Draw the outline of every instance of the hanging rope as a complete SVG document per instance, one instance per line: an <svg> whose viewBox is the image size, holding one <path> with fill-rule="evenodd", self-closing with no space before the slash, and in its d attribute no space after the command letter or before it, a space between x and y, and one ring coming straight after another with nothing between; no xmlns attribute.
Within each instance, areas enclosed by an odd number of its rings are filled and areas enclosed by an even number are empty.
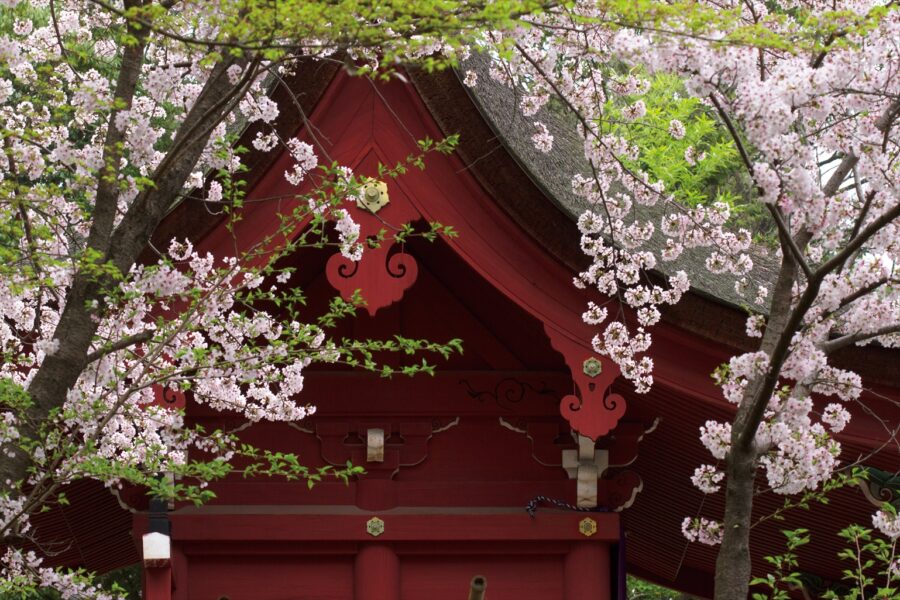
<svg viewBox="0 0 900 600"><path fill-rule="evenodd" d="M527 504L525 509L531 518L535 518L536 511L540 505L550 505L567 510L582 512L608 512L608 509L603 507L579 507L560 500L543 496L536 496Z"/></svg>

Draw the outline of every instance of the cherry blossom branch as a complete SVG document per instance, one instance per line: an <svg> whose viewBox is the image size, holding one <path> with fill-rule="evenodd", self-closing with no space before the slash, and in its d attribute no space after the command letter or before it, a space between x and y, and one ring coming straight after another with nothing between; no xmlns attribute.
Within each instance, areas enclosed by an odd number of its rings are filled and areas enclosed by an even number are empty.
<svg viewBox="0 0 900 600"><path fill-rule="evenodd" d="M833 310L823 313L822 318L827 318L835 314L856 300L867 295L893 279L885 277L858 289L841 299L841 300L837 307Z"/></svg>
<svg viewBox="0 0 900 600"><path fill-rule="evenodd" d="M779 239L786 244L794 259L808 279L811 276L812 272L803 254L789 228L783 219L781 211L777 206L770 204L766 204L766 207L772 216L779 231Z"/></svg>
<svg viewBox="0 0 900 600"><path fill-rule="evenodd" d="M49 0L49 6L51 19L58 47L59 47L61 56L64 60L65 64L69 66L76 78L80 80L82 79L81 74L76 69L72 68L68 53L65 47L60 29L56 12L55 0Z"/></svg>
<svg viewBox="0 0 900 600"><path fill-rule="evenodd" d="M22 222L24 234L28 249L28 258L36 274L41 274L41 268L35 255L37 251L37 246L34 239L32 231L31 222L23 201L18 202L18 212ZM17 174L16 161L12 152L10 138L4 137L4 145L7 150L7 158L9 165L9 169L12 174Z"/></svg>
<svg viewBox="0 0 900 600"><path fill-rule="evenodd" d="M101 228L95 219L90 233L99 239L91 246L109 254L111 263L121 272L127 272L145 245L171 197L182 188L208 140L209 133L223 117L216 109L224 111L232 102L236 93L243 92L244 87L232 85L226 73L228 64L219 62L181 126L175 138L175 147L181 147L176 161L169 152L166 156L173 164L162 180L156 178L154 189L138 195L112 235L103 240L102 229L112 225L119 188L113 184L111 200L104 198L107 223ZM66 390L73 386L84 366L84 361L98 325L93 319L95 309L88 308L88 303L102 292L101 284L87 274L78 274L71 288L69 297L56 328L55 338L61 340L60 351L46 357L27 388L35 403L29 412L32 422L43 422L51 410L64 402ZM0 470L10 482L23 479L30 463L29 457L20 455L7 461ZM125 90L130 88L135 69L142 59L142 54L133 56L129 67L123 62L120 80ZM108 132L119 130L111 120ZM134 45L125 49L127 55ZM97 208L101 207L98 197Z"/></svg>
<svg viewBox="0 0 900 600"><path fill-rule="evenodd" d="M858 162L858 157L852 154L848 154L843 157L838 165L832 173L829 179L823 187L822 192L825 197L830 197L836 194L840 189L842 183Z"/></svg>
<svg viewBox="0 0 900 600"><path fill-rule="evenodd" d="M900 113L900 99L896 99L889 107L885 114L879 120L879 124L884 124L878 128L883 130L882 152L886 152L891 126L894 120Z"/></svg>
<svg viewBox="0 0 900 600"><path fill-rule="evenodd" d="M895 206L885 212L880 216L874 220L854 238L849 241L841 250L817 269L814 275L817 279L823 277L842 264L861 247L867 241L887 225L900 216L900 201Z"/></svg>
<svg viewBox="0 0 900 600"><path fill-rule="evenodd" d="M106 355L129 347L135 345L149 341L153 338L154 332L150 331L145 331L123 338L113 343L91 353L86 356L86 364L92 363Z"/></svg>
<svg viewBox="0 0 900 600"><path fill-rule="evenodd" d="M804 317L817 298L821 283L821 277L815 276L808 280L807 286L794 309L790 313L785 325L781 328L777 340L769 358L769 364L765 374L756 389L750 402L748 411L739 435L737 445L745 452L749 451L753 446L757 430L764 417L768 404L777 384L783 365L789 354L791 341L794 333L800 326Z"/></svg>
<svg viewBox="0 0 900 600"><path fill-rule="evenodd" d="M284 92L287 93L298 114L302 118L304 129L308 132L316 146L323 155L328 161L333 162L333 158L329 154L327 146L318 140L317 129L313 124L309 122L308 118L297 95L273 65L267 65L263 68L278 82Z"/></svg>
<svg viewBox="0 0 900 600"><path fill-rule="evenodd" d="M789 228L784 221L780 211L777 206L766 203L766 207L772 216L779 231L779 238L793 256L794 259L809 279L813 272L807 263L801 250L798 246ZM756 182L753 166L748 153L740 137L734 124L714 93L709 96L718 113L724 122L728 131L734 142L745 166L751 178Z"/></svg>
<svg viewBox="0 0 900 600"><path fill-rule="evenodd" d="M889 223L900 216L900 202L891 209L885 212L868 226L841 251L818 268L807 282L807 286L789 317L771 354L767 371L753 398L746 423L739 437L739 445L746 450L751 448L759 425L762 421L770 398L777 384L782 367L788 355L793 336L809 309L816 300L823 280L869 239Z"/></svg>
<svg viewBox="0 0 900 600"><path fill-rule="evenodd" d="M823 50L819 53L811 63L811 67L814 69L818 69L823 63L832 43L840 37L846 36L848 32L841 30L836 32L832 32L826 39L823 45L824 46Z"/></svg>
<svg viewBox="0 0 900 600"><path fill-rule="evenodd" d="M179 161L182 155L187 149L196 145L198 139L204 139L218 124L224 116L227 107L245 94L256 74L255 68L260 62L259 57L255 57L244 71L240 80L231 90L208 107L200 108L201 103L199 99L190 113L186 117L173 137L174 143L154 171L153 181L158 185L160 178L171 170L170 166ZM232 65L242 62L235 59L217 64L216 68L211 76L201 97L206 93L207 97L212 97L212 89L217 79L227 79L226 70ZM125 227L128 216L140 214L134 208L141 205L143 200L159 190L157 186L137 197L119 228Z"/></svg>
<svg viewBox="0 0 900 600"><path fill-rule="evenodd" d="M849 237L852 239L857 235L870 209L872 200L875 196L874 190L870 190L867 194L864 195L857 169L855 165L853 168L854 181L854 185L858 200L862 203L862 208Z"/></svg>
<svg viewBox="0 0 900 600"><path fill-rule="evenodd" d="M87 0L107 11L142 27L145 31L149 31L171 40L206 49L215 48L238 50L254 53L272 50L294 51L298 49L323 50L352 47L359 49L382 48L393 40L402 40L400 36L385 33L384 37L365 42L355 39L353 35L340 39L341 36L335 36L335 44L309 43L303 40L273 41L255 43L207 38L192 37L159 27L152 22L140 17L128 14L127 7L123 10L103 0ZM410 29L408 35L425 35L439 37L448 33L456 33L460 28L458 19L448 19L433 22L426 27L421 24L413 25ZM471 2L466 8L475 16L490 6L490 0L482 4ZM507 16L512 21L523 19L528 13L522 10L513 12ZM159 3L166 8L177 3L173 0ZM450 15L467 17L459 10L451 10ZM556 6L557 2L547 2L542 8L548 9ZM529 11L535 11L542 7L531 6ZM469 28L474 29L477 25L473 23ZM446 27L436 23L447 23Z"/></svg>
<svg viewBox="0 0 900 600"><path fill-rule="evenodd" d="M894 323L869 332L859 332L854 334L850 334L830 340L821 344L820 348L827 354L842 348L858 342L894 333L900 332L900 323Z"/></svg>
<svg viewBox="0 0 900 600"><path fill-rule="evenodd" d="M136 42L125 47L115 88L103 148L101 175L98 182L92 214L93 220L87 242L88 247L103 253L108 249L110 233L113 229L119 192L118 180L126 128L121 126L116 122L119 115L130 110L137 87L144 60L144 53L147 37L146 31L137 31L129 27L129 33L135 36ZM124 7L128 8L138 6L135 0L125 0Z"/></svg>

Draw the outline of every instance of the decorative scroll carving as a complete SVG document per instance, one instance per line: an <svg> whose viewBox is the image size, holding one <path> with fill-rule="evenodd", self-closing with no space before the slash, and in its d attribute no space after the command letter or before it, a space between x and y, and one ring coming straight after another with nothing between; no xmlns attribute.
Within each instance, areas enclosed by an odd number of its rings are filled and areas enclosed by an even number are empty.
<svg viewBox="0 0 900 600"><path fill-rule="evenodd" d="M565 396L560 403L560 411L563 417L569 422L573 429L585 435L595 441L609 432L624 414L625 404L624 398L617 394L592 394L593 390L586 394L582 393L582 398L572 395Z"/></svg>
<svg viewBox="0 0 900 600"><path fill-rule="evenodd" d="M579 395L571 394L563 397L560 403L560 411L562 415L578 433L595 441L608 434L625 414L626 404L625 400L620 394L608 393L608 388L620 373L618 366L607 358L598 356L592 351L545 323L545 331L550 339L552 347L562 354L570 371Z"/></svg>
<svg viewBox="0 0 900 600"><path fill-rule="evenodd" d="M166 408L183 409L186 407L186 397L183 391L173 389L167 386L153 385L154 399L153 404Z"/></svg>
<svg viewBox="0 0 900 600"><path fill-rule="evenodd" d="M559 422L518 420L512 422L500 417L499 424L510 430L526 435L532 446L532 458L541 465L564 468L571 479L576 479L577 505L583 508L602 506L617 512L630 506L643 487L643 482L637 473L622 469L636 461L640 442L646 434L652 432L658 424L658 418L649 425L639 421L621 421L613 432L598 442L569 429Z"/></svg>
<svg viewBox="0 0 900 600"><path fill-rule="evenodd" d="M432 435L454 427L460 420L447 418L442 420L392 422L373 420L353 422L324 420L315 422L315 435L320 440L323 460L332 465L341 466L349 462L366 468L367 478L390 479L402 467L409 467L422 463L427 457L428 452L427 445Z"/></svg>
<svg viewBox="0 0 900 600"><path fill-rule="evenodd" d="M380 309L400 300L405 292L415 283L418 273L418 265L413 257L402 252L396 244L392 245L382 244L379 248L366 249L361 260L356 263L339 254L332 255L326 264L326 275L330 284L339 291L345 300L349 300L356 290L361 290L366 303L366 310L372 317Z"/></svg>
<svg viewBox="0 0 900 600"><path fill-rule="evenodd" d="M539 389L527 382L510 377L501 380L490 390L479 391L474 389L468 381L461 379L459 383L465 386L468 396L483 403L488 400L493 400L499 408L509 409L523 401L529 393L555 400L559 397L558 393L548 387L542 381Z"/></svg>
<svg viewBox="0 0 900 600"><path fill-rule="evenodd" d="M378 310L400 300L417 279L418 265L415 259L404 251L404 247L387 238L374 248L365 242L376 239L386 223L396 226L421 220L422 216L396 184L372 179L365 184L362 197L358 203L345 202L342 206L360 227L359 240L365 247L361 260L354 262L337 253L331 256L326 265L326 276L329 283L347 300L359 289L366 303L366 309L370 316L374 316ZM376 172L380 161L373 147L353 168L354 172Z"/></svg>
<svg viewBox="0 0 900 600"><path fill-rule="evenodd" d="M875 506L879 507L886 502L890 503L900 509L900 476L893 473L884 471L871 467L863 467L866 474L866 479L859 478L858 483L866 499Z"/></svg>

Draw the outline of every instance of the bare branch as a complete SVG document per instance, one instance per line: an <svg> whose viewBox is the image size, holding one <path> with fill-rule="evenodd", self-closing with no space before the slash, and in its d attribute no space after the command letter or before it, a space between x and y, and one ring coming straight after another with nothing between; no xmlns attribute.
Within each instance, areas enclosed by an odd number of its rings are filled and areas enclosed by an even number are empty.
<svg viewBox="0 0 900 600"><path fill-rule="evenodd" d="M149 331L144 331L124 338L102 348L87 355L86 360L87 365L113 352L127 348L131 346L149 341L153 336L153 332Z"/></svg>
<svg viewBox="0 0 900 600"><path fill-rule="evenodd" d="M882 336L900 332L900 323L894 323L870 332L859 332L854 334L850 334L830 340L821 344L820 348L827 354L858 342L871 339Z"/></svg>
<svg viewBox="0 0 900 600"><path fill-rule="evenodd" d="M767 203L766 206L773 218L779 231L779 238L784 246L786 245L794 259L803 271L807 278L812 277L812 271L805 259L805 258L795 239L791 234L790 230L784 221L780 209L776 206Z"/></svg>
<svg viewBox="0 0 900 600"><path fill-rule="evenodd" d="M832 173L822 190L825 197L830 197L835 195L840 189L841 185L858 161L858 157L854 155L845 155Z"/></svg>

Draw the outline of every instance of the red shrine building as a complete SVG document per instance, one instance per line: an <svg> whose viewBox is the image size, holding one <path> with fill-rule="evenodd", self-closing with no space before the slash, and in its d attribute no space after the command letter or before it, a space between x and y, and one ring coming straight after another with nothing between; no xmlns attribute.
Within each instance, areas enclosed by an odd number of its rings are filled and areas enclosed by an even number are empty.
<svg viewBox="0 0 900 600"><path fill-rule="evenodd" d="M541 156L530 148L528 125L515 109L515 97L483 75L477 88L467 90L453 73L412 73L384 84L350 76L333 65L311 64L289 83L300 102L276 89L282 109L279 132L308 141L331 160L369 177L417 152L417 140L460 134L460 147L451 155L429 154L425 167L372 187L373 207L349 206L365 237L390 224L438 222L451 225L460 235L431 243L417 239L368 251L357 265L342 258L334 248L304 250L289 260L314 316L334 296L360 289L368 304L360 316L341 325L338 337L383 338L396 334L440 342L461 337L465 352L439 364L435 376L380 378L377 374L340 368L309 368L301 401L317 406L316 414L299 423L251 423L178 399L193 422L234 430L257 447L298 454L309 467L354 463L367 473L348 482L325 481L308 490L304 482L234 478L213 485L217 499L206 505L158 510L87 484L68 494L73 504L47 517L45 531L65 531L76 541L61 559L101 571L143 560L146 600L464 600L473 575L485 576L489 600L608 600L625 597L625 571L698 596L711 595L715 550L685 541L680 526L685 516L721 516L723 494L704 498L689 482L694 467L709 460L696 434L705 420L728 418L732 409L714 386L709 373L746 345L744 313L727 298L733 282L699 278L696 288L654 328L655 385L649 394L636 395L612 362L591 350L593 331L580 318L591 295L572 286L572 275L585 266L574 221L580 209L567 187L578 167L579 143L561 122L553 133L560 152ZM283 178L290 156L251 156L248 199L232 232L199 201L177 206L158 232L159 239L189 236L199 250L221 254L252 245L277 229L279 211L291 210L294 200L262 201L298 194ZM880 488L837 492L830 505L801 515L817 539L799 555L815 586L840 577L835 532L850 521L867 522ZM875 391L866 401L889 423L899 423L896 353L878 347L851 350L839 359L855 365ZM847 459L869 454L888 436L881 422L860 411L840 438ZM767 522L752 532L755 556L781 552L784 524ZM756 502L760 516L771 512L783 502L768 495ZM870 465L892 472L891 455L873 455ZM91 505L90 517L74 518L79 506Z"/></svg>

